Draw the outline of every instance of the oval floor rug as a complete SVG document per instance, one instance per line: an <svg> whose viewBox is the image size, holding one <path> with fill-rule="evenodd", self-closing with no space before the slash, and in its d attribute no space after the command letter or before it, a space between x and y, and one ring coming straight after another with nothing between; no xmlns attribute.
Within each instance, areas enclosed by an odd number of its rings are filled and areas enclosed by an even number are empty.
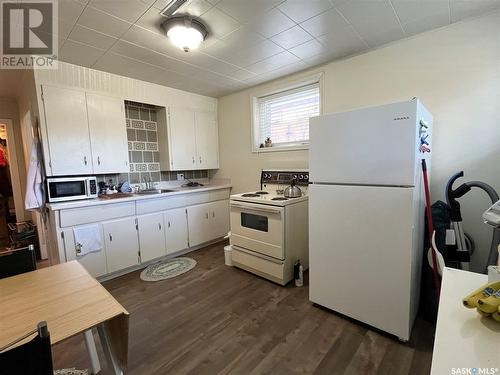
<svg viewBox="0 0 500 375"><path fill-rule="evenodd" d="M145 269L141 272L140 277L143 281L157 281L172 278L178 276L187 272L195 267L197 263L194 259L185 257L181 257L179 258L175 258L158 262L150 265Z"/></svg>

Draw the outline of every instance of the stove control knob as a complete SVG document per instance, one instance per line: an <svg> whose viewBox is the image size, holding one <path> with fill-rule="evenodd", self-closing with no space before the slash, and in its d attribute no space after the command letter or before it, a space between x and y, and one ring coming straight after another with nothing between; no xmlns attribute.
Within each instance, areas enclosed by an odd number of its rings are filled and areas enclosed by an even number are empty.
<svg viewBox="0 0 500 375"><path fill-rule="evenodd" d="M298 176L297 175L293 175L293 179L297 180Z"/></svg>
<svg viewBox="0 0 500 375"><path fill-rule="evenodd" d="M300 175L299 177L301 181L302 180L304 179L304 175Z"/></svg>
<svg viewBox="0 0 500 375"><path fill-rule="evenodd" d="M309 175L305 174L307 175L304 175L304 177L307 181L309 179Z"/></svg>

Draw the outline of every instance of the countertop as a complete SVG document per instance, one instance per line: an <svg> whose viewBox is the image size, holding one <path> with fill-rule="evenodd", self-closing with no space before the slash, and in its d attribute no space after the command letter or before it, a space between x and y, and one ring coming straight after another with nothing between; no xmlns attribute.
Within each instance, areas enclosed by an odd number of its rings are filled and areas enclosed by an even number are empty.
<svg viewBox="0 0 500 375"><path fill-rule="evenodd" d="M433 353L431 375L468 373L475 374L492 374L499 373L500 363L500 324L489 318L481 318L475 309L468 309L462 306L462 298L474 290L487 283L489 278L485 275L445 267L443 278ZM465 368L468 372L458 372ZM489 368L488 372L483 372Z"/></svg>
<svg viewBox="0 0 500 375"><path fill-rule="evenodd" d="M65 209L86 207L93 206L119 203L149 199L155 199L178 195L196 193L200 192L230 188L232 186L228 180L212 180L208 182L202 182L205 186L191 187L182 187L179 185L169 185L160 183L157 188L164 189L171 189L176 191L171 192L147 195L133 194L132 196L128 197L112 199L98 198L73 201L52 203L46 205L49 210L56 211Z"/></svg>

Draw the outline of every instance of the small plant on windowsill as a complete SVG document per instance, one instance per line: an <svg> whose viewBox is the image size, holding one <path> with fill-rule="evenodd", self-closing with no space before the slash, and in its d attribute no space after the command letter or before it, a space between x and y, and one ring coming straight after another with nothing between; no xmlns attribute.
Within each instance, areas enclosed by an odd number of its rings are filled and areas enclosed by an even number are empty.
<svg viewBox="0 0 500 375"><path fill-rule="evenodd" d="M271 141L270 137L267 137L265 141L265 147L272 147L272 139Z"/></svg>

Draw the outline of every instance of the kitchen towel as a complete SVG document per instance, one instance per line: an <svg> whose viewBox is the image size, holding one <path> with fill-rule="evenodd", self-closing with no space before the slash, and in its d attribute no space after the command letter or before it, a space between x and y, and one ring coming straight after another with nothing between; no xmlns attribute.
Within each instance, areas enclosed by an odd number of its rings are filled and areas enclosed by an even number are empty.
<svg viewBox="0 0 500 375"><path fill-rule="evenodd" d="M40 162L38 156L37 143L33 142L31 149L30 160L28 172L27 177L27 181L25 199L25 209L30 210L37 209L41 207L43 203L42 182L41 175Z"/></svg>
<svg viewBox="0 0 500 375"><path fill-rule="evenodd" d="M103 247L102 242L102 238L99 225L95 224L94 225L90 225L75 227L73 228L73 232L75 240L75 244L76 252L77 256L83 256L89 253L94 252L101 251Z"/></svg>

